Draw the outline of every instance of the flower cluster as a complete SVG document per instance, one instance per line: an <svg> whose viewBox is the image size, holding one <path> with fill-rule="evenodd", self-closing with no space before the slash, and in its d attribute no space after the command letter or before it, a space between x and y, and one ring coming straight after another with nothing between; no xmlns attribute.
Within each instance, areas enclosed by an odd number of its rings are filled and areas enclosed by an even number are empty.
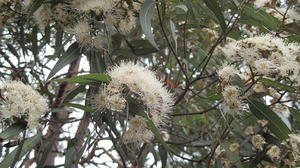
<svg viewBox="0 0 300 168"><path fill-rule="evenodd" d="M163 85L156 77L154 73L144 67L134 63L130 62L127 63L123 62L118 66L112 68L108 73L112 80L111 80L110 84L105 87L102 92L95 96L94 102L98 107L107 109L115 111L123 111L126 107L126 98L133 98L138 100L145 108L146 113L152 121L156 127L160 129L164 126L170 112L173 104L173 100L172 95ZM150 132L147 133L144 119L140 117L134 117L129 123L129 125L136 125L134 126L129 126L129 130L125 135L126 142L135 142L143 140L148 142L151 136ZM133 137L139 137L140 136L139 140ZM139 124L139 127L135 126Z"/></svg>
<svg viewBox="0 0 300 168"><path fill-rule="evenodd" d="M34 13L34 17L37 23L42 30L51 22L57 23L67 31L75 35L78 41L83 47L103 49L104 43L103 43L105 36L106 31L112 34L119 32L122 34L127 34L135 27L136 23L136 14L140 8L140 3L132 1L110 0L73 0L69 3L59 3L54 5L48 4L44 4Z"/></svg>
<svg viewBox="0 0 300 168"><path fill-rule="evenodd" d="M1 89L3 92L5 100L4 101L3 105L1 107L1 117L6 118L16 117L21 118L25 117L24 118L27 122L28 127L31 129L37 128L39 125L39 120L42 115L47 111L48 111L48 104L47 99L42 96L35 90L30 86L26 85L19 81L9 81L5 83L5 84Z"/></svg>
<svg viewBox="0 0 300 168"><path fill-rule="evenodd" d="M300 55L300 46L294 43L288 43L281 38L275 37L268 34L266 35L254 37L232 42L228 44L223 48L223 52L229 57L233 59L238 61L242 61L246 65L253 66L254 70L257 74L266 76L271 78L286 77L290 78L293 81L298 82L300 78L299 77L299 72L300 68L298 58Z"/></svg>
<svg viewBox="0 0 300 168"><path fill-rule="evenodd" d="M232 144L232 141L228 142L221 143L216 149L215 153L215 157L221 159L225 166L232 165L228 167L236 165L235 161L244 159L249 158L249 156L243 157L244 150L250 152L255 152L264 157L266 162L262 162L262 167L295 167L296 162L300 161L300 149L299 151L300 143L300 136L297 134L290 134L288 138L282 141L281 143L277 141L270 141L268 136L265 136L268 130L264 128L267 126L268 122L265 120L257 120L257 124L253 126L247 126L244 132L246 136L239 140L238 137ZM257 155L250 156L250 161L254 159L259 155L255 154ZM238 160L234 157L240 158Z"/></svg>

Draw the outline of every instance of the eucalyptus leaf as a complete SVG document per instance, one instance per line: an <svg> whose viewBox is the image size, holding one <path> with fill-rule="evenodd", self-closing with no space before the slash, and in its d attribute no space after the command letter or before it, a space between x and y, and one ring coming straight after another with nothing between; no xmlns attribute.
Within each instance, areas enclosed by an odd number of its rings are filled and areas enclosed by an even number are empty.
<svg viewBox="0 0 300 168"><path fill-rule="evenodd" d="M139 19L141 27L145 35L147 40L158 50L158 47L154 39L154 33L153 35L152 30L151 21L153 16L155 5L155 1L153 0L144 0L146 1L142 4L139 15Z"/></svg>
<svg viewBox="0 0 300 168"><path fill-rule="evenodd" d="M20 134L20 133L26 129L26 126L22 124L18 123L17 123L15 124L14 124L10 126L6 129L0 133L0 141L9 139Z"/></svg>
<svg viewBox="0 0 300 168"><path fill-rule="evenodd" d="M36 145L40 140L42 135L40 133L30 138L25 140L24 144L22 146L21 152L19 154L19 158L21 158L36 146ZM0 164L0 167L3 168L9 168L13 162L15 157L18 153L17 152L19 151L19 147L15 149L4 158Z"/></svg>
<svg viewBox="0 0 300 168"><path fill-rule="evenodd" d="M83 75L72 77L73 78L58 79L52 80L55 81L62 82L79 83L83 83L98 82L102 82L107 83L111 81L111 79L108 75L104 74L101 74L93 73L91 74Z"/></svg>
<svg viewBox="0 0 300 168"><path fill-rule="evenodd" d="M78 43L76 42L75 42L66 50L68 51L64 52L55 65L49 74L47 78L48 81L51 78L58 72L67 65L69 64L81 56L80 47Z"/></svg>
<svg viewBox="0 0 300 168"><path fill-rule="evenodd" d="M274 135L281 140L287 139L289 134L291 134L291 131L287 126L276 113L271 110L268 106L256 99L250 98L247 99L250 109L250 110L257 118L261 120L263 119L268 121L268 125L267 126Z"/></svg>

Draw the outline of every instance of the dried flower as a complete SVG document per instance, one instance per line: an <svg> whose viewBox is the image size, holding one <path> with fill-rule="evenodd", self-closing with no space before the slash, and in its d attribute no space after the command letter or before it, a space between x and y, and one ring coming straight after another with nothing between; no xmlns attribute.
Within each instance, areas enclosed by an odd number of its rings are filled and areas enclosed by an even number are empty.
<svg viewBox="0 0 300 168"><path fill-rule="evenodd" d="M263 128L264 127L268 124L268 121L266 120L257 120L257 124L261 127Z"/></svg>
<svg viewBox="0 0 300 168"><path fill-rule="evenodd" d="M249 126L245 129L244 133L247 135L254 135L255 133L255 128L253 126Z"/></svg>
<svg viewBox="0 0 300 168"><path fill-rule="evenodd" d="M273 160L279 159L280 158L280 154L281 152L279 147L275 145L273 145L267 152L266 154Z"/></svg>
<svg viewBox="0 0 300 168"><path fill-rule="evenodd" d="M234 143L229 146L229 150L232 152L238 152L240 147L241 146L237 143Z"/></svg>
<svg viewBox="0 0 300 168"><path fill-rule="evenodd" d="M257 134L257 135L252 136L251 141L252 145L257 149L262 150L263 149L263 145L266 144L265 140L261 135Z"/></svg>

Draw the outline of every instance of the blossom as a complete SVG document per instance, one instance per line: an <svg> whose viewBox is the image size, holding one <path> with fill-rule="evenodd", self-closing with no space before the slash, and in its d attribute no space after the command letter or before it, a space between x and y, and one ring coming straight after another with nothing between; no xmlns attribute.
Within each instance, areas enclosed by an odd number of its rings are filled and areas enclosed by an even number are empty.
<svg viewBox="0 0 300 168"><path fill-rule="evenodd" d="M84 46L87 46L91 44L91 35L90 37L91 28L87 21L81 21L76 24L72 30L72 33L76 35L78 42Z"/></svg>
<svg viewBox="0 0 300 168"><path fill-rule="evenodd" d="M168 114L171 111L173 103L173 97L171 93L163 86L163 83L158 80L153 72L138 64L135 64L131 62L126 63L122 62L120 65L115 67L108 71L108 75L111 77L112 81L107 87L107 91L111 93L122 92L125 86L133 93L139 96L146 106L155 125L160 125L164 123L165 118L168 118Z"/></svg>
<svg viewBox="0 0 300 168"><path fill-rule="evenodd" d="M288 140L287 140L291 146L292 149L298 149L300 145L300 136L296 134L290 134Z"/></svg>
<svg viewBox="0 0 300 168"><path fill-rule="evenodd" d="M232 65L227 65L225 64L217 73L221 80L223 80L225 82L229 82L229 81L234 75L238 74L238 70Z"/></svg>
<svg viewBox="0 0 300 168"><path fill-rule="evenodd" d="M267 152L266 154L273 160L278 159L280 158L280 154L281 152L279 147L275 145L273 145Z"/></svg>
<svg viewBox="0 0 300 168"><path fill-rule="evenodd" d="M24 117L27 122L29 128L32 129L37 128L39 124L39 120L43 114L47 111L48 111L48 104L47 99L42 96L35 90L30 86L26 85L19 81L9 81L5 83L5 85L1 88L3 89L5 94L4 95L6 99L2 107L1 108L1 115L3 118L20 117Z"/></svg>
<svg viewBox="0 0 300 168"><path fill-rule="evenodd" d="M83 11L94 10L98 10L107 11L113 8L114 6L115 5L113 0L73 0L72 5L75 8Z"/></svg>
<svg viewBox="0 0 300 168"><path fill-rule="evenodd" d="M249 126L245 129L244 133L247 135L254 135L255 133L255 128L253 126Z"/></svg>
<svg viewBox="0 0 300 168"><path fill-rule="evenodd" d="M265 139L260 135L258 134L251 137L251 142L253 146L257 149L262 150L263 149L263 145L266 144Z"/></svg>
<svg viewBox="0 0 300 168"><path fill-rule="evenodd" d="M224 99L223 108L224 106L223 110L232 114L237 113L240 109L242 105L242 103L240 99L240 94L238 88L235 86L233 86L229 85L228 87L227 85L222 93Z"/></svg>
<svg viewBox="0 0 300 168"><path fill-rule="evenodd" d="M39 27L40 30L44 30L46 26L47 26L50 21L52 17L52 12L49 6L48 8L46 5L43 5L35 11L33 15L34 18L36 22Z"/></svg>
<svg viewBox="0 0 300 168"><path fill-rule="evenodd" d="M269 75L275 72L277 67L274 63L266 59L262 58L263 59L259 59L255 61L254 62L254 67L256 68L256 72L258 72L260 74L265 75Z"/></svg>
<svg viewBox="0 0 300 168"><path fill-rule="evenodd" d="M264 35L242 39L243 40L234 41L234 40L230 42L221 49L227 57L236 61L240 61L246 65L252 67L255 74L263 75L267 77L276 79L281 78L288 78L294 82L299 85L300 77L300 68L299 57L299 51L300 47L299 44L293 43L289 43L282 38L276 37L270 34Z"/></svg>
<svg viewBox="0 0 300 168"><path fill-rule="evenodd" d="M158 80L153 72L142 66L131 62L123 62L118 66L112 67L107 73L111 78L111 82L106 86L102 90L102 92L96 95L93 101L97 109L98 105L98 109L107 108L105 109L121 112L126 108L127 101L126 98L128 97L137 99L145 108L145 112L149 117L157 128L159 128L162 133L167 134L162 130L162 126L164 126L168 118L168 115L171 111L173 103L173 96L163 85L163 83ZM147 127L144 122L140 117L136 116L129 123L130 125L140 125L144 132L151 131L145 128ZM134 142L129 137L134 136L134 128L133 126L125 133L124 138L126 142ZM135 141L135 142L144 141L148 142L151 138L150 133L144 135L142 134L138 136L147 136L145 137L139 137L140 139Z"/></svg>
<svg viewBox="0 0 300 168"><path fill-rule="evenodd" d="M255 7L259 8L264 7L268 4L271 3L271 0L255 0L254 3Z"/></svg>
<svg viewBox="0 0 300 168"><path fill-rule="evenodd" d="M268 123L268 121L266 120L257 120L257 124L261 127L265 127Z"/></svg>
<svg viewBox="0 0 300 168"><path fill-rule="evenodd" d="M130 120L129 123L129 128L125 133L123 137L123 142L126 143L137 143L148 142L149 144L154 137L153 133L147 128L147 126L146 122L144 118L139 116L136 116Z"/></svg>
<svg viewBox="0 0 300 168"><path fill-rule="evenodd" d="M229 149L231 152L238 152L240 147L241 146L237 143L232 143L234 144L230 144Z"/></svg>

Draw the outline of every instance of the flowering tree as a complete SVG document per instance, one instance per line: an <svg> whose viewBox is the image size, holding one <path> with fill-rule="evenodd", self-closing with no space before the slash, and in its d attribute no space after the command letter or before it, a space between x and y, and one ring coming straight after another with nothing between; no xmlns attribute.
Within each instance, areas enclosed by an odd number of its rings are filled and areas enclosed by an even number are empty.
<svg viewBox="0 0 300 168"><path fill-rule="evenodd" d="M1 30L0 61L0 95L1 141L0 168L17 167L64 167L68 168L85 167L108 167L131 168L154 167L294 167L300 164L300 110L299 102L300 94L300 0L118 0L0 0L0 26Z"/></svg>

